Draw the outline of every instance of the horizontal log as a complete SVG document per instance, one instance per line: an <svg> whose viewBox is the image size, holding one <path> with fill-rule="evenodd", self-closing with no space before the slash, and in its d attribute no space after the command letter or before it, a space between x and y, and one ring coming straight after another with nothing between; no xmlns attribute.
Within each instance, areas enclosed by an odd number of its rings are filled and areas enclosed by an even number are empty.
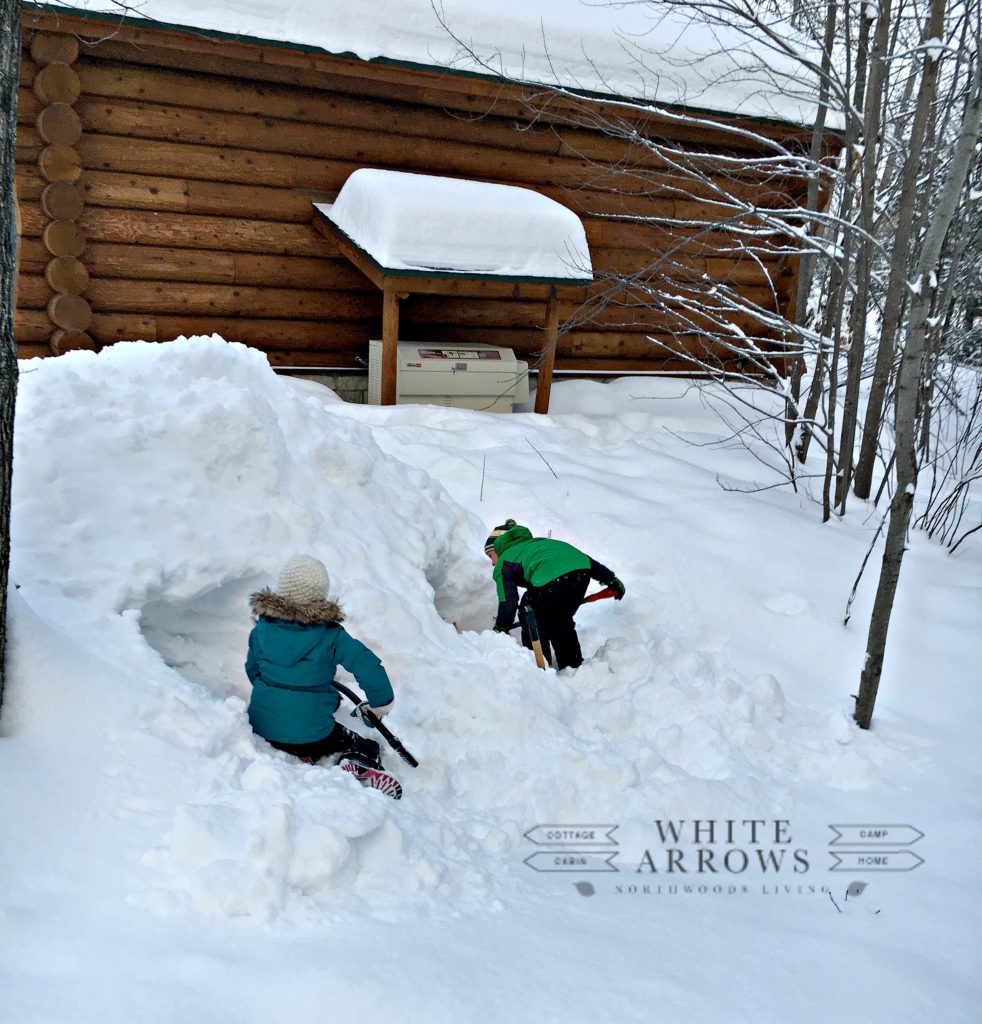
<svg viewBox="0 0 982 1024"><path fill-rule="evenodd" d="M328 351L334 346L348 350L367 345L368 338L379 335L381 324L333 324L314 321L188 316L177 317L130 314L103 314L95 313L89 333L101 344L130 340L165 341L184 336L217 334L229 341L237 341L267 350L307 347Z"/></svg>
<svg viewBox="0 0 982 1024"><path fill-rule="evenodd" d="M40 343L24 342L17 340L17 359L24 360L47 357L51 355L49 344Z"/></svg>
<svg viewBox="0 0 982 1024"><path fill-rule="evenodd" d="M17 345L27 344L31 345L43 344L47 351L47 346L53 327L45 309L26 309L19 304L13 315L14 334Z"/></svg>
<svg viewBox="0 0 982 1024"><path fill-rule="evenodd" d="M692 363L687 360L679 358L626 359L598 359L569 357L557 355L554 369L573 374L610 376L608 375L630 375L640 373L671 374L689 377L695 376ZM736 369L735 361L731 368ZM726 369L725 365L719 369Z"/></svg>
<svg viewBox="0 0 982 1024"><path fill-rule="evenodd" d="M246 253L233 253L235 283L271 286L291 286L297 288L322 288L338 290L365 291L375 294L372 286L362 274L346 260L339 258L316 258L271 256Z"/></svg>
<svg viewBox="0 0 982 1024"><path fill-rule="evenodd" d="M45 248L42 241L38 238L20 237L17 256L18 260L17 266L19 275L33 274L38 275L43 274L46 266L51 257Z"/></svg>
<svg viewBox="0 0 982 1024"><path fill-rule="evenodd" d="M35 125L38 116L44 108L44 104L39 100L33 90L23 77L23 66L22 75L18 89L17 120L18 126Z"/></svg>
<svg viewBox="0 0 982 1024"><path fill-rule="evenodd" d="M368 281L346 261L336 258L292 257L93 242L87 247L86 262L96 277L177 281L338 290L374 291Z"/></svg>
<svg viewBox="0 0 982 1024"><path fill-rule="evenodd" d="M361 348L354 350L336 350L324 351L316 349L298 350L293 349L270 351L265 354L271 367L297 367L313 371L333 368L362 370L365 365L365 355Z"/></svg>
<svg viewBox="0 0 982 1024"><path fill-rule="evenodd" d="M17 162L15 166L15 181L16 195L19 202L31 201L36 202L40 200L41 195L48 183L40 177L36 163L32 164Z"/></svg>
<svg viewBox="0 0 982 1024"><path fill-rule="evenodd" d="M232 252L191 249L178 249L148 245L125 244L95 241L89 243L86 253L86 263L92 276L106 279L119 278L143 281L150 280L174 282L218 283L235 284L235 256ZM289 259L285 257L268 257L272 259Z"/></svg>
<svg viewBox="0 0 982 1024"><path fill-rule="evenodd" d="M583 225L591 251L598 249L616 249L664 252L671 250L683 252L688 255L729 256L746 253L745 247L752 244L754 256L765 259L776 259L782 255L778 247L786 244L786 237L775 232L743 240L718 226L693 228L688 225L666 225L583 218Z"/></svg>
<svg viewBox="0 0 982 1024"><path fill-rule="evenodd" d="M15 159L18 164L36 164L40 154L46 145L34 125L22 125L18 126L15 143Z"/></svg>
<svg viewBox="0 0 982 1024"><path fill-rule="evenodd" d="M309 193L283 188L270 188L149 175L130 174L93 170L86 170L80 182L87 202L95 206L197 213L209 215L236 216L295 223L308 223L311 218L311 197Z"/></svg>
<svg viewBox="0 0 982 1024"><path fill-rule="evenodd" d="M256 220L164 213L149 214L138 211L88 207L78 221L92 241L243 252L266 253L295 256L335 256L337 251L308 225L284 224Z"/></svg>
<svg viewBox="0 0 982 1024"><path fill-rule="evenodd" d="M84 166L92 169L165 176L278 187L332 188L324 161L311 161L307 164L295 157L246 150L242 151L160 142L153 145L134 145L133 140L122 137L85 132L78 145ZM340 188L343 177L332 187Z"/></svg>
<svg viewBox="0 0 982 1024"><path fill-rule="evenodd" d="M191 213L254 217L258 219L297 223L309 223L311 216L311 197L309 192L301 192L293 189L273 188L205 181L190 180L188 184L188 201L187 210Z"/></svg>
<svg viewBox="0 0 982 1024"><path fill-rule="evenodd" d="M19 310L46 310L48 302L53 298L55 293L53 289L48 283L42 270L41 274L35 273L21 273L18 279L17 301Z"/></svg>
<svg viewBox="0 0 982 1024"><path fill-rule="evenodd" d="M151 211L188 212L188 182L177 178L114 173L86 170L77 184L88 205L128 209L142 209Z"/></svg>
<svg viewBox="0 0 982 1024"><path fill-rule="evenodd" d="M183 283L178 286L166 281L139 281L100 278L93 276L86 293L94 309L101 312L133 312L177 316L182 315L304 320L319 320L336 322L361 321L381 314L381 295L358 292L249 287L236 285Z"/></svg>
<svg viewBox="0 0 982 1024"><path fill-rule="evenodd" d="M762 286L769 286L771 282L787 278L789 273L778 257L767 253L718 255L727 242L716 245L704 245L695 240L681 247L676 239L662 237L661 246L633 249L606 248L594 251L594 276L598 278L635 276L641 281L653 280L664 277L674 280L708 277L721 281Z"/></svg>

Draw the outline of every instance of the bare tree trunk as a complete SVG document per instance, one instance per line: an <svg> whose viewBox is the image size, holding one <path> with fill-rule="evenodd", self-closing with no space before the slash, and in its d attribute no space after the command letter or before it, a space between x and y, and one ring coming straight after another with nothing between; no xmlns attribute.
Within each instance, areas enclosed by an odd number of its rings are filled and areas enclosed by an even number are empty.
<svg viewBox="0 0 982 1024"><path fill-rule="evenodd" d="M866 327L874 253L875 204L877 181L877 157L879 152L884 88L887 76L887 48L891 18L891 0L881 0L874 41L864 108L863 151L859 227L857 242L856 288L852 299L849 330L850 338L847 356L847 376L844 394L838 470L836 481L836 501L839 515L844 515L853 469L855 440L860 388L866 345Z"/></svg>
<svg viewBox="0 0 982 1024"><path fill-rule="evenodd" d="M917 479L917 407L926 354L933 279L937 271L942 247L975 155L982 118L982 54L977 50L961 128L937 207L933 212L917 264L914 295L911 304L907 335L898 378L895 418L897 488L891 504L888 530L880 576L868 635L866 654L854 716L858 725L866 730L870 727L881 674L889 625L909 527Z"/></svg>
<svg viewBox="0 0 982 1024"><path fill-rule="evenodd" d="M834 44L837 15L837 0L831 0L827 5L823 44L822 73L816 119L813 129L810 152L810 161L814 170L809 178L806 201L806 210L810 213L817 212L820 189L818 170L822 149L829 97L829 75ZM794 363L789 384L790 396L787 413L786 442L789 446L794 443L800 421L800 404L801 382L805 367L804 358L800 356ZM800 326L806 322L808 299L810 293L815 259L814 254L806 252L800 257L795 306L795 320ZM820 358L816 355L816 374Z"/></svg>
<svg viewBox="0 0 982 1024"><path fill-rule="evenodd" d="M937 61L926 55L908 155L903 171L901 197L892 249L891 265L874 373L864 422L862 442L854 480L854 490L857 496L864 499L869 497L879 438L885 396L893 370L896 336L905 306L904 290L909 266L909 252L919 193L919 175L924 143L936 92L939 70ZM933 0L930 15L924 30L924 40L942 38L946 0Z"/></svg>
<svg viewBox="0 0 982 1024"><path fill-rule="evenodd" d="M18 371L13 326L17 269L17 224L14 182L16 115L21 44L20 21L20 0L0 0L0 229L3 233L0 237L0 706L6 678L7 604L7 588L10 554L10 523L14 417Z"/></svg>

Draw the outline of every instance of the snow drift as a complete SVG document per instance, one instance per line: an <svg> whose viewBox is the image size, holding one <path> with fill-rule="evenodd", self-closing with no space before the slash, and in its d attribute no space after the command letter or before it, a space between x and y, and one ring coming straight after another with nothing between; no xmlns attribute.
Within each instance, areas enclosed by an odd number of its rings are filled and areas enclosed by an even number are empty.
<svg viewBox="0 0 982 1024"><path fill-rule="evenodd" d="M159 345L136 343L25 364L19 401L14 499L15 671L3 728L14 741L47 731L99 768L99 801L127 825L133 842L122 852L129 901L150 910L293 922L364 910L384 916L501 906L534 881L521 865L524 831L537 822L602 819L622 822L624 842L640 835L655 806L663 816L690 816L694 803L705 815L790 811L796 799L787 784L853 789L872 785L897 751L854 729L840 706L815 707L771 671L739 671L731 662L721 623L710 629L721 582L687 576L685 546L671 543L698 490L717 487L710 474L690 465L669 495L663 483L673 456L643 429L651 414L624 409L630 389L683 391L663 382L560 386L585 409L594 398L608 415L506 416L417 407L376 409L347 406L318 385L276 377L260 353L214 337ZM324 559L351 631L380 653L398 698L390 723L422 762L415 772L387 757L407 789L398 806L334 770L303 765L253 737L245 717L248 592L272 581L282 560L300 550ZM588 663L575 673L541 673L514 640L488 632L494 601L482 545L488 522L515 513L541 534L553 528L615 568L628 584L628 599L585 609L580 622ZM788 622L810 607L798 593L761 592L761 613ZM723 529L705 542L719 552L721 581L742 558ZM483 463L488 501L477 498Z"/></svg>

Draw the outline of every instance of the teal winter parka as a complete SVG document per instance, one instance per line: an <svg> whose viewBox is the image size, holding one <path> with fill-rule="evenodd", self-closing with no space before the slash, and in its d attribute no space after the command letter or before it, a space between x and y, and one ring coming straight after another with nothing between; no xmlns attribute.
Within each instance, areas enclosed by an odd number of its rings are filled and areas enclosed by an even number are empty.
<svg viewBox="0 0 982 1024"><path fill-rule="evenodd" d="M246 672L253 688L247 715L254 731L269 741L287 744L304 744L320 741L333 732L340 695L332 684L339 664L352 674L372 707L380 707L394 700L391 684L378 656L342 628L343 614L336 602L320 601L297 606L269 589L253 594L249 602L258 619L249 637Z"/></svg>

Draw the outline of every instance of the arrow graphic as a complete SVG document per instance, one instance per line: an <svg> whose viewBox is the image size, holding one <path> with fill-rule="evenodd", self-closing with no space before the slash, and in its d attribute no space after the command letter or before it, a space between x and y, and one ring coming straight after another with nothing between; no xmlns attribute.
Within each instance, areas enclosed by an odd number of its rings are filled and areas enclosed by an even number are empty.
<svg viewBox="0 0 982 1024"><path fill-rule="evenodd" d="M842 824L829 826L835 835L828 845L850 846L854 847L861 846L910 846L924 836L923 832L911 825L897 824Z"/></svg>
<svg viewBox="0 0 982 1024"><path fill-rule="evenodd" d="M578 873L617 872L618 868L612 862L617 853L604 853L592 851L537 851L525 859L524 863L539 872L573 872Z"/></svg>
<svg viewBox="0 0 982 1024"><path fill-rule="evenodd" d="M914 869L925 861L910 850L896 851L860 850L858 851L829 851L835 862L829 870L834 871L865 872L870 871L909 871Z"/></svg>
<svg viewBox="0 0 982 1024"><path fill-rule="evenodd" d="M578 848L617 847L617 840L613 838L613 832L617 829L618 825L537 825L523 834L535 845L544 846L574 846Z"/></svg>

